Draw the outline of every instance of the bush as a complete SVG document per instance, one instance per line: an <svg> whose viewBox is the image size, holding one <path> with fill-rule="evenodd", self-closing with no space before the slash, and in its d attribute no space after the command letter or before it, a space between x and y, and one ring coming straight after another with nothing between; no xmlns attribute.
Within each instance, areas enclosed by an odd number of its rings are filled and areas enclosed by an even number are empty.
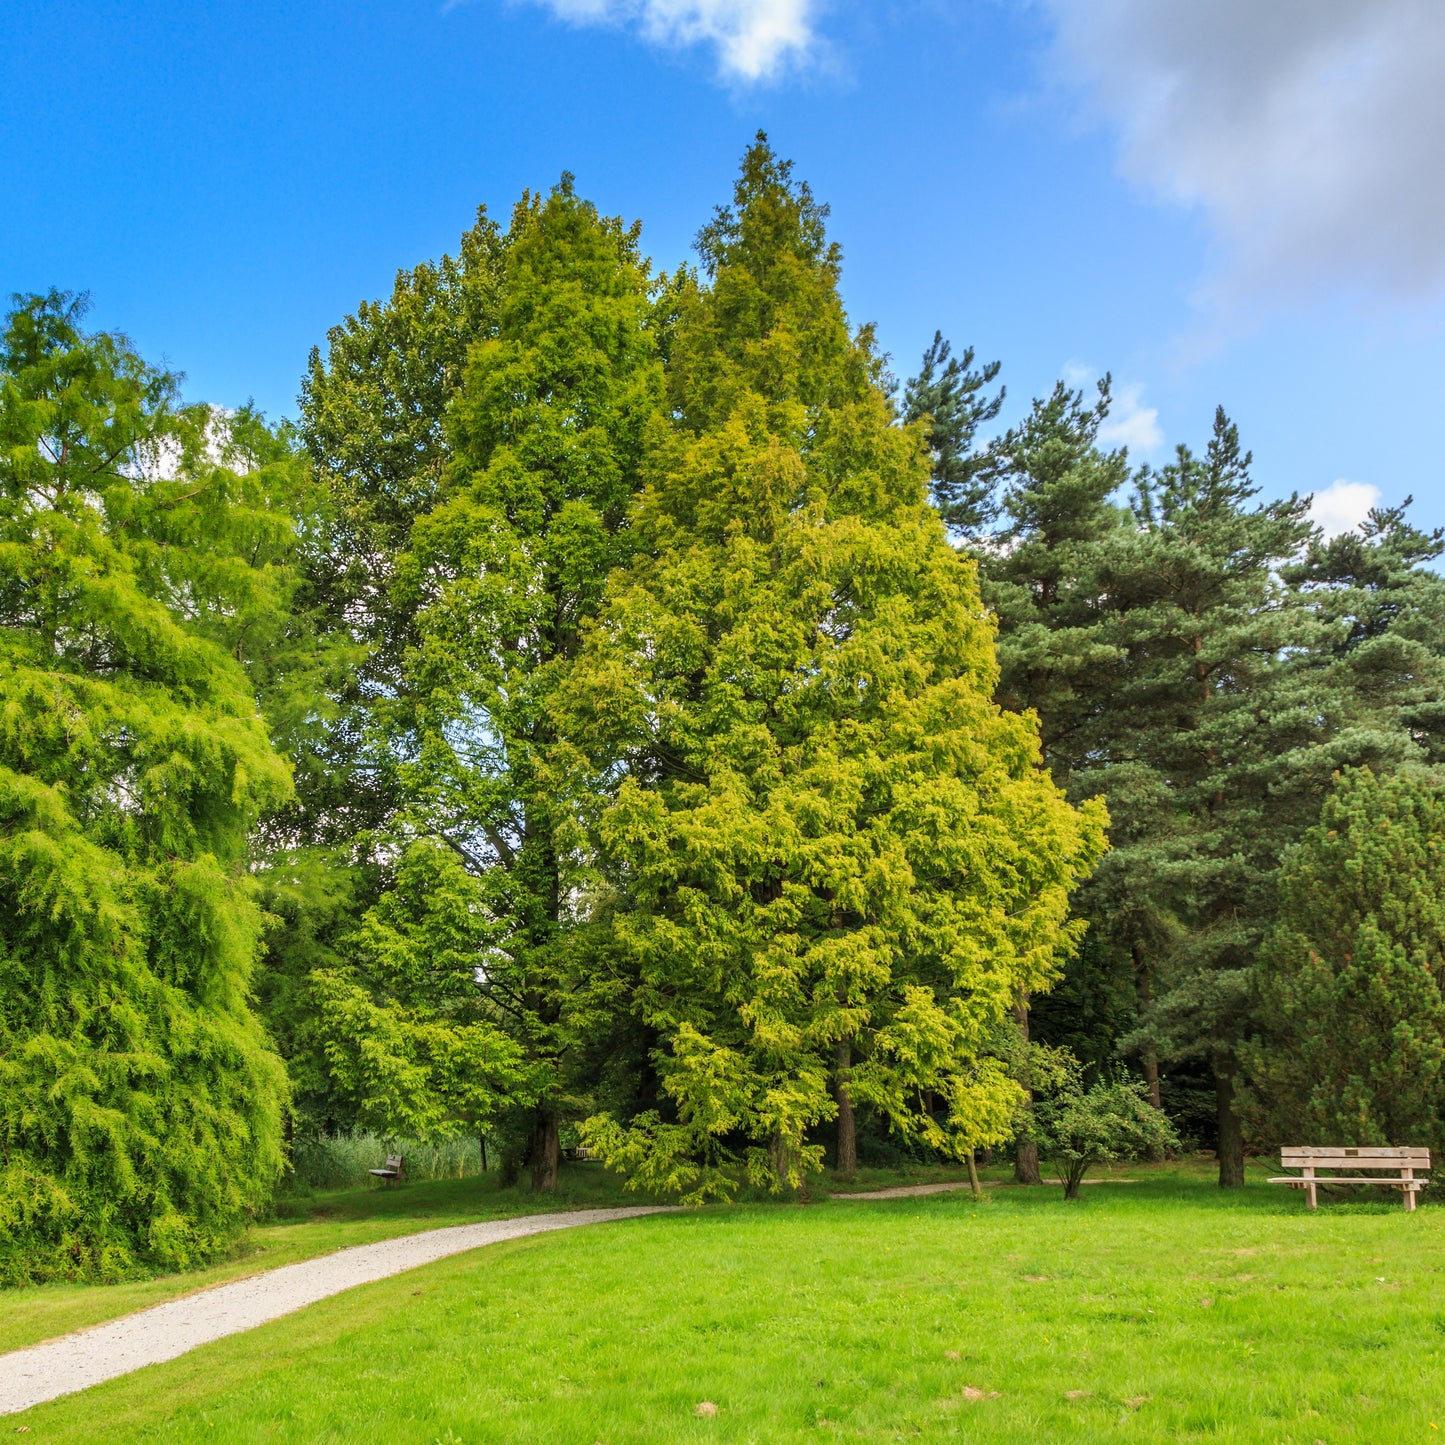
<svg viewBox="0 0 1445 1445"><path fill-rule="evenodd" d="M1034 1128L1041 1152L1055 1164L1064 1185L1065 1198L1077 1199L1086 1170L1093 1164L1123 1159L1133 1159L1177 1148L1180 1140L1168 1118L1150 1103L1143 1083L1115 1081L1097 1083L1085 1092L1074 1078L1033 1106Z"/></svg>

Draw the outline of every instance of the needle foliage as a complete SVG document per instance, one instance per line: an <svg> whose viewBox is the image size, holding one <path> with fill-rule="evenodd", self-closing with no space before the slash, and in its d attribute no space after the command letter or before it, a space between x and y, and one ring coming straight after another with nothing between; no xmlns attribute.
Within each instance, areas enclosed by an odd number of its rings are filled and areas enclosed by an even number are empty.
<svg viewBox="0 0 1445 1445"><path fill-rule="evenodd" d="M632 565L617 574L569 683L570 727L609 790L597 826L598 847L619 897L612 933L634 976L634 1005L654 1037L660 1104L629 1119L594 1119L589 1140L642 1184L696 1198L729 1192L741 1165L755 1182L796 1189L823 1161L819 1130L847 1100L880 1112L896 1132L956 1154L1005 1137L1019 1095L990 1042L1020 990L1047 986L1081 931L1067 922L1069 892L1103 850L1103 806L1070 807L1041 768L1035 721L997 708L994 628L979 599L974 566L952 548L925 494L931 463L924 427L898 425L869 331L851 332L837 290L841 255L825 236L825 211L761 140L747 154L734 200L700 236L705 278L681 297L669 364L669 420L651 429Z"/></svg>
<svg viewBox="0 0 1445 1445"><path fill-rule="evenodd" d="M288 797L289 772L269 740L244 663L284 632L285 553L293 479L285 446L243 472L209 409L180 407L175 377L147 366L121 337L83 332L81 303L57 294L19 299L0 340L0 1280L119 1274L136 1265L183 1267L212 1255L267 1198L280 1169L286 1075L248 1004L262 921L247 874L247 833L261 812Z"/></svg>

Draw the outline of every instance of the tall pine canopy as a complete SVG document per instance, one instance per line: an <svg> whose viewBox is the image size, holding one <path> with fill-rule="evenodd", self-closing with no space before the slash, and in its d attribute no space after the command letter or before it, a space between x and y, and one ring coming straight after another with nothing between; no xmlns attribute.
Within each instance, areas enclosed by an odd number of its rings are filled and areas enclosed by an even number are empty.
<svg viewBox="0 0 1445 1445"><path fill-rule="evenodd" d="M1035 723L995 706L994 628L979 599L974 566L953 551L926 496L931 461L923 426L898 426L867 329L852 334L838 295L839 250L825 238L825 211L760 139L747 154L734 200L699 237L706 284L685 290L670 343L669 420L652 426L633 528L638 557L615 578L569 685L566 725L595 768L605 799L595 831L605 874L616 893L613 932L654 1045L660 1103L630 1119L596 1118L588 1134L606 1157L644 1183L695 1198L726 1192L739 1162L755 1181L794 1188L822 1163L821 1127L837 1119L839 1162L850 1164L853 1108L866 1104L905 1136L957 1154L1006 1136L1019 1093L991 1048L1019 991L1047 986L1080 933L1067 919L1070 890L1103 850L1103 808L1071 809L1041 767Z"/></svg>
<svg viewBox="0 0 1445 1445"><path fill-rule="evenodd" d="M274 501L290 486L284 459L243 474L218 463L218 421L207 408L180 408L175 378L147 366L121 337L83 332L81 304L56 294L19 299L0 341L0 948L0 1280L115 1275L136 1264L176 1268L206 1259L266 1202L279 1171L286 1078L247 1002L262 920L247 874L247 831L290 793L288 770L272 747L243 664L270 644L287 585L284 571L257 559L283 554L291 523Z"/></svg>

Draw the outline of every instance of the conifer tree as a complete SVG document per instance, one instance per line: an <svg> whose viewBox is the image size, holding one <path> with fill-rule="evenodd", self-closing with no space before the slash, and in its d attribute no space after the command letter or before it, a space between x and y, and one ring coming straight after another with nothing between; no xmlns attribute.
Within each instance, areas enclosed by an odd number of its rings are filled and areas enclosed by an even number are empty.
<svg viewBox="0 0 1445 1445"><path fill-rule="evenodd" d="M1312 640L1311 620L1279 578L1279 568L1300 552L1310 535L1306 498L1260 503L1236 429L1221 412L1202 458L1181 447L1173 464L1138 478L1134 531L1110 562L1111 638L1128 658L1118 678L1119 714L1099 781L1120 812L1127 796L1138 824L1110 859L1115 899L1130 898L1154 991L1133 1044L1174 1059L1201 1058L1214 1071L1221 1185L1243 1183L1243 1140L1235 1101L1238 1043L1249 1029L1249 966L1272 915L1277 868L1283 851L1316 815L1328 779L1325 743L1339 734L1339 711L1317 689L1301 688L1292 661Z"/></svg>
<svg viewBox="0 0 1445 1445"><path fill-rule="evenodd" d="M1126 522L1114 496L1129 478L1125 452L1102 452L1097 435L1109 412L1109 379L1104 378L1093 403L1060 382L1048 398L1035 401L1026 420L990 443L985 473L999 492L992 513L999 525L970 545L980 567L984 600L998 620L1000 679L996 698L1007 709L1036 714L1044 757L1059 784L1079 800L1099 791L1085 776L1117 705L1114 682L1121 653L1107 635L1108 618L1101 572L1108 547ZM1016 1177L1022 1183L1040 1183L1036 1146L1030 1138L1020 1138L1016 1152ZM1086 947L1094 955L1117 932L1118 915L1095 913ZM1021 992L1014 1012L1025 1043L1029 1040L1031 999ZM1149 1082L1157 1104L1157 1069ZM1120 817L1115 826L1129 827L1128 817Z"/></svg>
<svg viewBox="0 0 1445 1445"><path fill-rule="evenodd" d="M1019 992L1047 986L1080 932L1066 922L1070 890L1102 851L1103 809L1070 809L1040 766L1033 722L994 706L994 631L980 604L973 564L953 551L926 496L930 459L920 426L898 427L867 328L852 334L837 293L840 253L825 237L825 211L760 139L746 156L734 199L699 237L706 284L681 295L669 359L670 426L653 426L633 528L639 556L615 579L567 690L569 732L598 771L604 802L595 835L618 898L613 935L635 975L636 1005L654 1035L662 1104L631 1119L596 1118L589 1136L605 1157L642 1183L696 1198L729 1191L739 1161L756 1182L797 1188L823 1157L816 1131L837 1119L839 1165L849 1166L853 1107L868 1106L904 1135L959 1154L1004 1136L1019 1093L989 1043Z"/></svg>
<svg viewBox="0 0 1445 1445"><path fill-rule="evenodd" d="M447 414L448 459L437 495L395 556L386 609L405 619L410 646L398 659L395 696L373 705L373 728L394 747L398 805L388 833L402 857L352 943L355 963L315 974L328 1056L369 1119L382 1126L435 1132L479 1125L518 1103L534 1111L530 1155L534 1187L556 1186L560 1119L575 1084L569 1065L598 1015L597 993L579 976L574 933L586 915L587 859L568 832L549 703L628 541L623 526L637 482L643 431L659 405L661 379L646 265L637 253L637 230L599 216L566 179L547 199L528 195L517 207L502 253L493 334L472 341L462 385Z"/></svg>
<svg viewBox="0 0 1445 1445"><path fill-rule="evenodd" d="M1091 927L1065 986L1042 1002L1042 1036L1106 1063L1117 1045L1138 1056L1153 1100L1160 1103L1160 1059L1189 1073L1203 1064L1214 1074L1223 1182L1241 1178L1243 1141L1232 1099L1235 1046L1253 1028L1248 982L1256 948L1272 920L1279 860L1316 817L1334 769L1367 764L1383 771L1439 756L1445 583L1424 564L1439 554L1442 538L1412 529L1400 508L1376 511L1359 531L1325 541L1311 532L1301 500L1260 506L1235 430L1221 414L1204 458L1182 450L1173 466L1136 476L1130 512L1113 500L1130 479L1126 458L1096 445L1108 398L1107 378L1095 407L1061 385L1022 424L991 444L978 474L994 481L993 529L965 541L979 561L984 598L999 620L1000 702L1038 713L1045 757L1072 801L1103 795L1112 815L1110 852L1076 898ZM1018 1160L1020 1177L1034 1177L1026 1139Z"/></svg>
<svg viewBox="0 0 1445 1445"><path fill-rule="evenodd" d="M908 422L925 422L932 459L931 495L945 523L967 536L979 536L996 518L996 479L990 472L991 452L977 445L979 428L998 417L1005 397L1003 386L992 396L986 394L1002 367L998 361L986 363L975 370L973 347L955 357L949 342L938 331L923 357L920 371L905 387L903 419Z"/></svg>
<svg viewBox="0 0 1445 1445"><path fill-rule="evenodd" d="M1342 773L1315 823L1282 868L1279 912L1254 965L1256 1038L1241 1050L1252 1089L1251 1121L1259 1134L1275 1143L1305 1141L1349 1145L1441 1145L1445 1110L1445 903L1445 782L1431 770L1407 769L1386 779L1363 768Z"/></svg>
<svg viewBox="0 0 1445 1445"><path fill-rule="evenodd" d="M180 406L176 378L147 366L122 337L82 331L83 304L57 293L18 299L0 344L0 962L0 1280L117 1275L136 1265L177 1269L210 1257L265 1203L280 1169L286 1078L247 1002L262 920L247 873L247 831L289 795L289 773L270 743L244 663L274 640L288 582L277 558L293 524L276 503L294 484L285 448L243 475L218 462L213 412Z"/></svg>

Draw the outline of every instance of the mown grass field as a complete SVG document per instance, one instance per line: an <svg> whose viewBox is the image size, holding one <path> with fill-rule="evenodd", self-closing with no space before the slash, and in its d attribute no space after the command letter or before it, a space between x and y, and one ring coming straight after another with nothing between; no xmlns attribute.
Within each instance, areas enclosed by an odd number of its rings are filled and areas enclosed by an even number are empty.
<svg viewBox="0 0 1445 1445"><path fill-rule="evenodd" d="M1130 1171L1141 1183L1098 1186L1068 1205L1057 1188L993 1190L981 1205L958 1193L890 1201L740 1207L642 1219L495 1246L326 1301L266 1327L2 1422L38 1441L348 1442L373 1439L443 1445L867 1440L1324 1442L1440 1440L1445 1422L1445 1210L1376 1202L1334 1205L1308 1216L1298 1195L1259 1184L1221 1195L1201 1167Z"/></svg>

